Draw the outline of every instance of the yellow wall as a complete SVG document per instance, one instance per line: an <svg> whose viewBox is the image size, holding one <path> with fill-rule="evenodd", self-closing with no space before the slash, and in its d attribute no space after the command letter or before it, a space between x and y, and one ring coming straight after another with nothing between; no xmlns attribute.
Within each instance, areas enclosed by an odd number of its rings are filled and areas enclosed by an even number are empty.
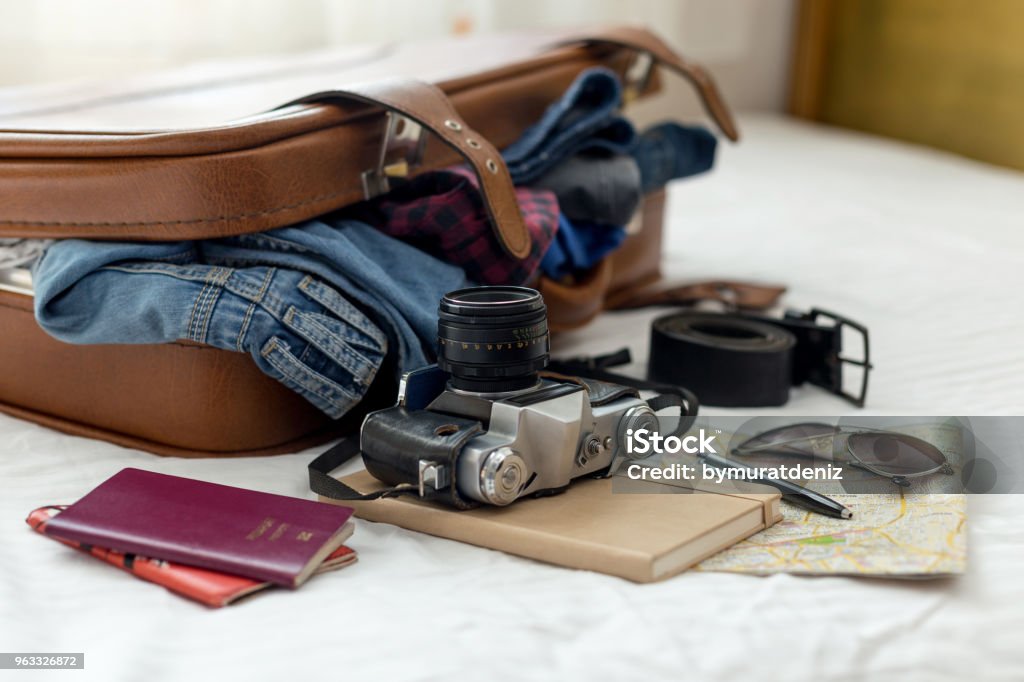
<svg viewBox="0 0 1024 682"><path fill-rule="evenodd" d="M993 163L1024 169L1024 0L832 0L823 30L826 36L817 117L822 121L941 148Z"/></svg>

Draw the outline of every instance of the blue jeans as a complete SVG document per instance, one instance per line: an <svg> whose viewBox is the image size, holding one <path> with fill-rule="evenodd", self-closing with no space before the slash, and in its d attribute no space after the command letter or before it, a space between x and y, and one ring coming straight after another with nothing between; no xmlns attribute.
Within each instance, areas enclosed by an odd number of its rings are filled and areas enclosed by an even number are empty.
<svg viewBox="0 0 1024 682"><path fill-rule="evenodd" d="M713 166L717 144L716 137L702 126L683 126L673 122L666 122L648 128L639 136L633 149L632 154L640 169L641 191L647 193L665 186L669 181L709 171Z"/></svg>
<svg viewBox="0 0 1024 682"><path fill-rule="evenodd" d="M619 114L621 87L616 73L604 68L591 68L581 73L560 98L547 109L538 122L529 128L502 153L514 183L518 185L529 185L564 161L582 152L601 155L632 154L640 168L642 191L646 193L664 186L668 181L708 171L712 166L716 148L716 137L703 127L665 123L652 127L639 136L630 122Z"/></svg>
<svg viewBox="0 0 1024 682"><path fill-rule="evenodd" d="M543 273L549 277L557 280L594 267L606 256L619 247L626 237L626 229L622 227L584 222L570 221L564 214L559 217L559 229L551 246L545 254L540 266Z"/></svg>
<svg viewBox="0 0 1024 682"><path fill-rule="evenodd" d="M166 243L119 243L66 240L54 244L36 266L34 275L36 318L47 333L69 343L162 343L186 339L220 348L250 353L261 370L300 394L330 416L339 418L361 399L389 350L395 354L400 370L416 368L433 360L436 351L436 303L445 292L468 285L463 272L356 221L312 221L259 234L207 241Z"/></svg>
<svg viewBox="0 0 1024 682"><path fill-rule="evenodd" d="M640 169L634 158L629 155L600 156L580 154L565 160L536 180L533 187L551 190L556 195L561 214L570 220L605 225L623 226L629 223L642 199Z"/></svg>
<svg viewBox="0 0 1024 682"><path fill-rule="evenodd" d="M527 185L564 160L583 151L599 151L612 154L630 152L635 142L636 133L631 123L617 114L621 99L621 87L617 75L605 68L592 68L581 73L558 101L549 106L538 122L526 130L519 139L503 150L502 154L514 183L518 185Z"/></svg>

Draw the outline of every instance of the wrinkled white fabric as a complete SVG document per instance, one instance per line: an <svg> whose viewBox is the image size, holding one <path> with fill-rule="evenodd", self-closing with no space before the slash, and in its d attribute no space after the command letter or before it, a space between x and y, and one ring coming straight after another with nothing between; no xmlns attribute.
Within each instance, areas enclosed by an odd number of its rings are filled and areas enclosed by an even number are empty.
<svg viewBox="0 0 1024 682"><path fill-rule="evenodd" d="M678 680L793 679L1024 680L1024 500L1019 496L970 498L968 575L948 581L907 581L692 573L647 586L597 574L567 570L377 524L359 522L351 543L362 555L356 566L315 578L298 592L276 591L219 611L207 610L32 533L22 520L31 509L47 503L71 502L123 467L132 466L296 496L307 496L305 466L315 452L267 458L198 461L158 458L0 416L0 651L85 652L86 668L75 680L493 679ZM724 147L715 173L672 186L667 217L666 271L687 278L740 277L788 283L787 306L833 308L870 326L876 369L869 396L870 410L891 414L1024 414L1021 296L1024 284L1024 176L932 151L776 118L746 118L742 144ZM646 356L646 325L657 310L604 316L591 327L559 338L559 351L570 355L631 345L639 370ZM834 415L851 409L844 402L811 387L795 390L785 413Z"/></svg>
<svg viewBox="0 0 1024 682"><path fill-rule="evenodd" d="M46 239L0 238L0 269L19 267L26 268L30 267L38 260L53 241Z"/></svg>

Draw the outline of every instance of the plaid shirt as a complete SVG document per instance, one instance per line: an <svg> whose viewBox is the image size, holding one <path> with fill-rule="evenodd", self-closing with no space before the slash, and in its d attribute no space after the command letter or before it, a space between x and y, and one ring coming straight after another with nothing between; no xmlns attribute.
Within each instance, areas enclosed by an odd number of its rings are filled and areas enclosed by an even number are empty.
<svg viewBox="0 0 1024 682"><path fill-rule="evenodd" d="M505 252L496 237L477 189L477 180L468 170L454 168L420 175L366 206L373 213L368 219L386 234L404 241L442 260L463 268L470 280L484 284L521 284L527 282L537 269L553 239L559 223L559 211L557 199L551 191L516 187L518 203L532 240L531 251L525 259L519 260Z"/></svg>

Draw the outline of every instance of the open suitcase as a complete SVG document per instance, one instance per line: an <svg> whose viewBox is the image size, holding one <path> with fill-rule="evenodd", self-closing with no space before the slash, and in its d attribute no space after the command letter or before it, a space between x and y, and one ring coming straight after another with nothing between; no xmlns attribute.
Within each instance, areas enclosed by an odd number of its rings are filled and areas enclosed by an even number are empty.
<svg viewBox="0 0 1024 682"><path fill-rule="evenodd" d="M738 136L729 114L705 70L679 57L649 31L623 27L581 36L547 35L486 36L419 44L364 48L167 74L125 81L106 89L33 90L30 95L0 95L0 236L165 241L211 238L262 231L303 221L386 191L398 178L463 162L476 172L496 235L510 254L523 254L530 244L498 149L515 140L584 68L602 65L620 74L629 98L657 92L661 67L690 79L719 130L733 140ZM163 454L184 456L269 454L296 450L328 439L351 424L333 421L299 396L260 372L248 355L193 344L72 346L49 338L34 321L30 278L9 271L0 281L0 411L68 432ZM649 195L624 246L572 286L548 280L539 281L555 329L579 326L616 300L626 300L659 278L663 194Z"/></svg>

